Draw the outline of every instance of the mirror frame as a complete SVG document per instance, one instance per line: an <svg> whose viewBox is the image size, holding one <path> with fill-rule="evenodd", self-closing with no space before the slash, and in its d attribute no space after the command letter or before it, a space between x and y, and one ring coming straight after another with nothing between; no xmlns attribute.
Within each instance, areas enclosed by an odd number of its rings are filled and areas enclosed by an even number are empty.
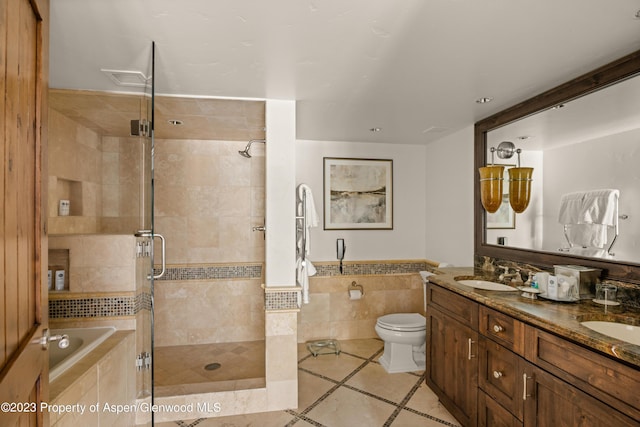
<svg viewBox="0 0 640 427"><path fill-rule="evenodd" d="M558 253L538 251L487 244L485 240L485 221L486 213L481 204L480 197L480 184L478 176L478 168L484 166L487 160L486 149L487 133L493 130L531 115L588 94L608 86L640 74L640 50L639 50L601 67L477 122L474 131L474 252L476 257L485 256L529 264L543 268L551 269L555 264L572 264L603 269L602 278L640 284L640 264L636 263L589 258Z"/></svg>

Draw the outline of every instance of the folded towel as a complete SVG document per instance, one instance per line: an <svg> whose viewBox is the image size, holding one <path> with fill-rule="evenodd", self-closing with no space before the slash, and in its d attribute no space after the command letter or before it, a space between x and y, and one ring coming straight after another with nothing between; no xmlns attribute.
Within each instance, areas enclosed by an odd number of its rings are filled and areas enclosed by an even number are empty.
<svg viewBox="0 0 640 427"><path fill-rule="evenodd" d="M307 217L307 227L315 227L319 225L319 217L316 209L312 192L309 186L305 184L300 184L298 187L298 196L300 201L306 201L305 205L305 209Z"/></svg>
<svg viewBox="0 0 640 427"><path fill-rule="evenodd" d="M608 226L615 226L618 214L617 210L619 190L611 189L604 189L586 192L584 198L582 208L582 223L591 224L600 224Z"/></svg>
<svg viewBox="0 0 640 427"><path fill-rule="evenodd" d="M591 248L573 247L568 249L568 251L570 254L582 256L602 258L605 259L610 259L614 257L608 253L607 250L599 248Z"/></svg>
<svg viewBox="0 0 640 427"><path fill-rule="evenodd" d="M307 304L309 303L309 276L315 275L317 271L313 265L309 260L303 260L299 256L296 261L296 280L298 285L302 287L302 303Z"/></svg>
<svg viewBox="0 0 640 427"><path fill-rule="evenodd" d="M599 224L572 224L568 226L567 234L570 242L575 245L581 247L603 248L607 241L607 226Z"/></svg>
<svg viewBox="0 0 640 427"><path fill-rule="evenodd" d="M316 210L312 192L309 186L305 184L300 184L297 189L298 197L299 201L297 205L297 215L301 217L304 213L306 227L302 230L300 235L298 235L297 246L299 250L298 252L304 251L305 256L309 254L310 246L310 229L319 225L319 217Z"/></svg>
<svg viewBox="0 0 640 427"><path fill-rule="evenodd" d="M585 193L583 192L575 192L573 193L564 194L561 198L561 200L558 221L562 224L578 224L583 222L583 201Z"/></svg>

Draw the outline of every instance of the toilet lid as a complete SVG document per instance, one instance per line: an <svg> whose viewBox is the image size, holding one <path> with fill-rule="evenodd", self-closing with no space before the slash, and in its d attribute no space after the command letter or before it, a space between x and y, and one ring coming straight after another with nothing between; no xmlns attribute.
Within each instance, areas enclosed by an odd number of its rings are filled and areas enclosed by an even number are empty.
<svg viewBox="0 0 640 427"><path fill-rule="evenodd" d="M395 313L382 316L377 320L377 324L384 329L399 331L408 331L406 332L415 331L426 330L426 321L425 317L417 313Z"/></svg>

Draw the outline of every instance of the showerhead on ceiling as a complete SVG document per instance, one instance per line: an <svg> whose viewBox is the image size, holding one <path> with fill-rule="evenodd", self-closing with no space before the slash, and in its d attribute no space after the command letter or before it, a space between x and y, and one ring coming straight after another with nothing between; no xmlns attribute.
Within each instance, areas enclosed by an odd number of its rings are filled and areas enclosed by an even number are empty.
<svg viewBox="0 0 640 427"><path fill-rule="evenodd" d="M238 151L240 155L241 155L246 158L250 158L252 157L250 153L249 152L251 146L253 142L260 143L266 143L266 140L258 139L254 140L250 140L246 146L244 150Z"/></svg>

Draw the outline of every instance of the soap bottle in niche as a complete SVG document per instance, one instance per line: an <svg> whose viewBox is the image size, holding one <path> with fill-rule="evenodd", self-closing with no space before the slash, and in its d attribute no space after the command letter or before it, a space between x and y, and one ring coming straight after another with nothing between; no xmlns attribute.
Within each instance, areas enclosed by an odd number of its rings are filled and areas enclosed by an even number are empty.
<svg viewBox="0 0 640 427"><path fill-rule="evenodd" d="M59 202L58 216L69 216L70 214L70 201L68 200L62 199Z"/></svg>
<svg viewBox="0 0 640 427"><path fill-rule="evenodd" d="M56 270L55 273L55 289L56 291L60 291L64 290L65 286L65 270Z"/></svg>

